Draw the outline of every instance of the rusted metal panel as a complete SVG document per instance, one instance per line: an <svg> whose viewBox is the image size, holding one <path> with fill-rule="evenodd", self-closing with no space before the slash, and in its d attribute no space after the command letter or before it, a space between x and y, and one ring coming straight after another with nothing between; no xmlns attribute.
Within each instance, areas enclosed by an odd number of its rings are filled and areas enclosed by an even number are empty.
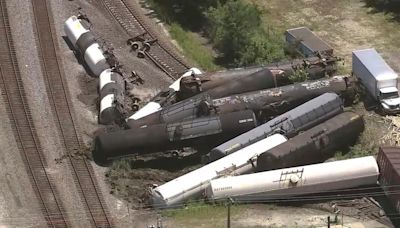
<svg viewBox="0 0 400 228"><path fill-rule="evenodd" d="M287 30L285 34L286 40L289 44L293 46L302 54L306 57L314 56L318 53L329 55L333 55L333 48L320 38L314 34L311 30L306 27L298 27L300 28L295 28Z"/></svg>
<svg viewBox="0 0 400 228"><path fill-rule="evenodd" d="M385 193L389 199L389 200L395 208L398 213L400 213L400 195L398 192L400 189L400 147L391 147L385 146L387 147L380 147L378 155L377 160L380 172L379 182Z"/></svg>

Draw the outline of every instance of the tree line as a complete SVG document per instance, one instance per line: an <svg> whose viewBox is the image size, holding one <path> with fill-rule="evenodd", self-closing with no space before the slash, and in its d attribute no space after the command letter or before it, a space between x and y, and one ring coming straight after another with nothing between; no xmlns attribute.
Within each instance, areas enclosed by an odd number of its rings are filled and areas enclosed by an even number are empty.
<svg viewBox="0 0 400 228"><path fill-rule="evenodd" d="M236 67L273 62L284 58L283 43L282 34L278 34L272 27L266 31L264 28L265 24L262 23L263 11L257 6L244 0L204 0L200 1L194 0L153 0L158 6L167 21L180 23L184 28L204 34L208 37L214 47L220 55L221 62L225 65Z"/></svg>

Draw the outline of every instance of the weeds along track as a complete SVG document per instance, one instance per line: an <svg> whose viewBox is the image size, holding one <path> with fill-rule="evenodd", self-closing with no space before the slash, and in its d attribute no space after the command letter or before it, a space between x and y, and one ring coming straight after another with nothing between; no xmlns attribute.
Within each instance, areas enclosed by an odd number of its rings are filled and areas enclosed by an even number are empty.
<svg viewBox="0 0 400 228"><path fill-rule="evenodd" d="M39 55L40 60L44 76L47 92L53 113L55 114L56 124L62 137L61 142L66 152L68 164L71 168L73 177L79 193L89 221L95 227L111 227L113 226L102 195L99 189L91 164L84 157L75 158L74 154L81 152L83 148L83 144L80 137L77 129L77 125L74 120L73 108L70 97L66 79L62 69L61 62L57 55L59 51L56 41L57 39L49 3L47 0L32 0Z"/></svg>
<svg viewBox="0 0 400 228"><path fill-rule="evenodd" d="M69 225L65 216L65 212L58 193L51 178L46 171L47 164L44 158L44 154L42 149L36 132L24 89L18 65L13 41L11 36L11 32L5 0L0 0L0 8L1 12L0 23L0 82L1 94L5 102L7 112L11 122L11 126L20 152L27 170L27 172L38 200L39 200L44 217L49 227L68 227Z"/></svg>
<svg viewBox="0 0 400 228"><path fill-rule="evenodd" d="M187 71L190 67L177 53L165 39L163 36L158 33L154 25L150 22L148 20L141 10L139 5L135 1L121 0L101 0L102 3L107 10L132 38L146 33L150 40L158 39L151 47L149 51L145 51L145 55L158 67L162 70L171 78L175 80L179 78L183 72Z"/></svg>

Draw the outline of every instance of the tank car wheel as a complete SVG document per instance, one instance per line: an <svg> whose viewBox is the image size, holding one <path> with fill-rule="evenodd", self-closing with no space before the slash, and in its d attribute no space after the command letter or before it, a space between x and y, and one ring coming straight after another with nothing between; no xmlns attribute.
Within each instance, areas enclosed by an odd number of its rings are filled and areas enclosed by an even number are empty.
<svg viewBox="0 0 400 228"><path fill-rule="evenodd" d="M145 54L144 51L140 51L137 53L137 57L140 58L145 58Z"/></svg>
<svg viewBox="0 0 400 228"><path fill-rule="evenodd" d="M146 42L143 44L143 50L145 51L149 51L151 47L150 43Z"/></svg>
<svg viewBox="0 0 400 228"><path fill-rule="evenodd" d="M176 158L177 157L179 157L179 155L178 151L173 151L172 154L172 156Z"/></svg>
<svg viewBox="0 0 400 228"><path fill-rule="evenodd" d="M132 110L136 112L137 111L139 110L139 105L137 104L133 104L132 106Z"/></svg>
<svg viewBox="0 0 400 228"><path fill-rule="evenodd" d="M130 44L133 51L134 51L140 48L140 44L137 42L133 42Z"/></svg>

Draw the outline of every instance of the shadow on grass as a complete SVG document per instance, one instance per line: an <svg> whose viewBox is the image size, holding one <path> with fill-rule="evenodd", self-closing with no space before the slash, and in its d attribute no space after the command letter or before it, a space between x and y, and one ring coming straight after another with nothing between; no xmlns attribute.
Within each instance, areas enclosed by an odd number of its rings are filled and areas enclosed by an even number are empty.
<svg viewBox="0 0 400 228"><path fill-rule="evenodd" d="M366 5L364 6L373 8L374 9L369 12L372 13L381 13L390 14L393 21L400 22L400 1L398 0L363 0Z"/></svg>
<svg viewBox="0 0 400 228"><path fill-rule="evenodd" d="M182 46L185 43L191 47L183 47L187 55L191 57L195 61L203 68L207 70L216 71L221 67L226 68L236 67L236 65L226 58L219 54L215 57L211 57L213 60L203 59L208 57L207 53L203 53L197 54L197 58L189 53L187 51L196 49L197 45L192 43L191 39L184 38L190 33L196 33L203 38L208 39L207 30L207 20L204 12L209 7L209 3L198 3L195 1L188 1L184 4L178 0L150 0L148 1L140 1L142 7L152 11L152 12L147 15L151 17L157 17L161 22L170 26L171 28L178 27L178 34L173 35L174 39L178 41ZM209 40L204 45L212 46L211 41ZM179 40L180 37L185 39L183 40Z"/></svg>

